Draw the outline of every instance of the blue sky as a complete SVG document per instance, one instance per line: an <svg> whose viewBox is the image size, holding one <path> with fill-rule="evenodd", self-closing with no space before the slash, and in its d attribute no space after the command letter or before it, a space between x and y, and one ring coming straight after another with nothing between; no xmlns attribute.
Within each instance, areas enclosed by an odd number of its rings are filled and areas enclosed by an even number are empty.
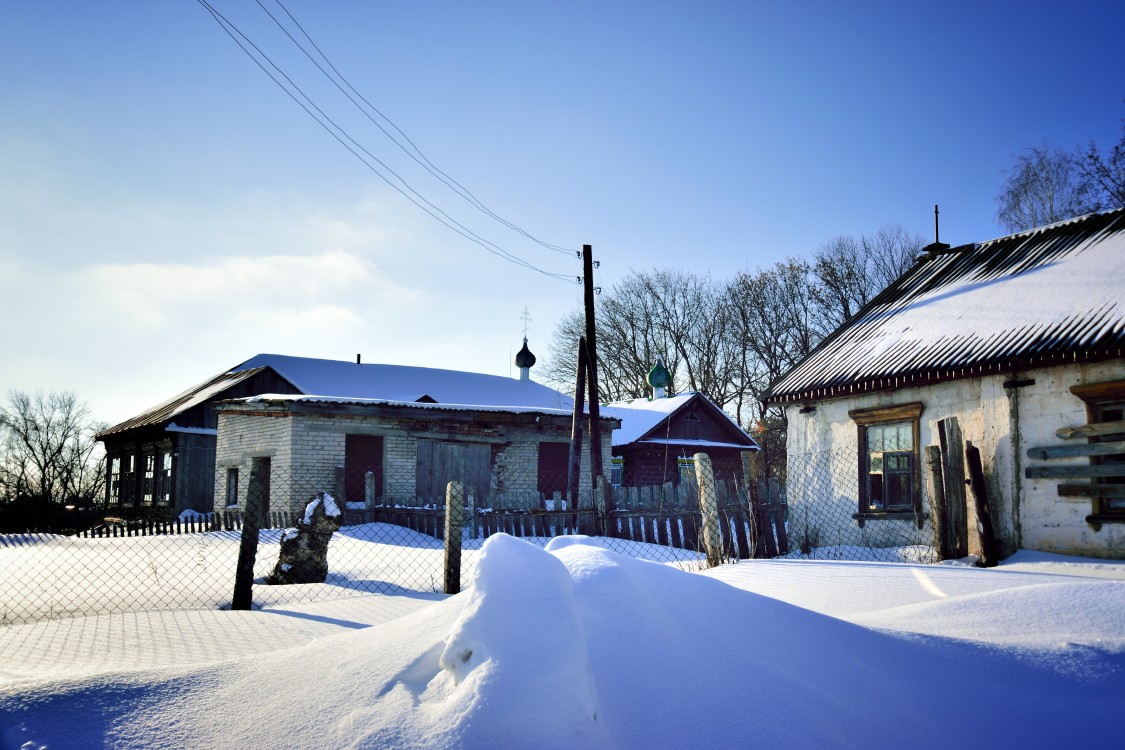
<svg viewBox="0 0 1125 750"><path fill-rule="evenodd" d="M596 282L606 287L633 269L679 267L721 278L793 255L806 256L835 235L871 232L892 223L931 238L933 203L942 205L942 241L961 243L997 237L994 197L1014 153L1047 140L1069 149L1095 139L1105 149L1120 138L1125 98L1122 3L944 3L937 9L908 4L311 2L289 0L284 4L355 88L407 133L431 161L503 217L547 242L576 250L588 243L601 263ZM509 264L431 220L345 150L264 75L198 2L7 3L0 24L0 105L0 311L7 354L0 363L0 388L75 390L104 421L117 422L261 351L508 373L529 309L531 349L543 358L556 320L579 303L577 286ZM543 248L480 214L409 160L323 78L253 1L212 0L212 5L258 45L358 142L435 204L478 234L545 271L577 276L578 258Z"/></svg>

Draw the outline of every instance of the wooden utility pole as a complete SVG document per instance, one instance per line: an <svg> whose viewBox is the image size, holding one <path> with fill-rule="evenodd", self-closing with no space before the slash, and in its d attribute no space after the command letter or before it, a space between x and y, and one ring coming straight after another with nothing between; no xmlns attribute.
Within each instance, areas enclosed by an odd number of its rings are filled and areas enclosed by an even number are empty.
<svg viewBox="0 0 1125 750"><path fill-rule="evenodd" d="M583 244L583 273L587 355L587 387L589 395L590 443L592 490L596 495L598 484L598 479L602 474L602 450L600 426L600 410L597 379L597 357L595 321L592 246Z"/></svg>
<svg viewBox="0 0 1125 750"><path fill-rule="evenodd" d="M586 388L586 376L587 362L585 337L580 337L578 344L575 395L572 422L572 431L568 464L568 473L567 494L570 504L568 509L575 510L579 509L580 468L581 458L585 394Z"/></svg>

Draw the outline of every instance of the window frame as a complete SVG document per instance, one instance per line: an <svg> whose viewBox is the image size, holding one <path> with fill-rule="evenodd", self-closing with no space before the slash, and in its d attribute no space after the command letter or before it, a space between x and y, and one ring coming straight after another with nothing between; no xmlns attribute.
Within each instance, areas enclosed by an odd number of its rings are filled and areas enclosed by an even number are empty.
<svg viewBox="0 0 1125 750"><path fill-rule="evenodd" d="M171 450L165 450L158 451L157 472L157 487L155 499L157 505L163 507L171 505L172 483L172 473L173 455Z"/></svg>
<svg viewBox="0 0 1125 750"><path fill-rule="evenodd" d="M120 505L121 499L122 463L122 459L120 455L114 455L109 457L109 466L108 471L109 479L107 487L107 504L113 506Z"/></svg>
<svg viewBox="0 0 1125 750"><path fill-rule="evenodd" d="M240 472L238 466L229 466L226 471L226 486L224 507L227 509L239 507L239 478Z"/></svg>
<svg viewBox="0 0 1125 750"><path fill-rule="evenodd" d="M623 485L624 467L624 458L620 456L615 456L611 458L610 471L610 484L615 487L619 487Z"/></svg>
<svg viewBox="0 0 1125 750"><path fill-rule="evenodd" d="M156 469L156 454L153 452L147 452L142 455L144 466L144 472L141 482L142 486L141 497L141 506L148 507L154 505Z"/></svg>
<svg viewBox="0 0 1125 750"><path fill-rule="evenodd" d="M914 401L900 404L849 410L848 414L857 427L857 454L858 486L857 511L852 517L859 522L861 529L867 520L891 519L916 519L920 525L925 518L922 508L920 417L924 407L922 402ZM870 451L868 447L868 431L870 427L909 423L911 427L912 447L909 451L884 451L883 453L909 453L912 457L910 471L910 500L908 504L891 507L873 508L870 487Z"/></svg>
<svg viewBox="0 0 1125 750"><path fill-rule="evenodd" d="M696 482L697 478L694 455L690 456L679 456L677 459L677 484L690 483Z"/></svg>

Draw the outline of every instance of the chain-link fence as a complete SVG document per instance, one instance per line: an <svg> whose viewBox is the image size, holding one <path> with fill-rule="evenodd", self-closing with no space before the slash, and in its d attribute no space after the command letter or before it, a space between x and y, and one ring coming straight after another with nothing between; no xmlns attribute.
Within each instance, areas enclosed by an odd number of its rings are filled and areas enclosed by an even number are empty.
<svg viewBox="0 0 1125 750"><path fill-rule="evenodd" d="M661 486L623 487L602 483L596 492L586 475L572 501L565 472L541 469L498 476L455 466L443 466L438 477L411 470L350 472L331 465L280 466L259 458L241 470L218 472L210 497L221 498L219 508L200 507L173 518L127 513L120 507L107 509L115 515L78 534L25 534L0 536L0 623L10 623L94 613L231 606L241 561L254 606L271 606L376 593L431 594L449 589L445 493L450 479L461 483L460 561L452 591L469 583L480 547L491 534L507 533L541 546L558 536L583 534L622 554L691 569L740 558L790 558L936 562L933 517L919 477L906 504L886 508L860 485L861 471L855 449L789 456L786 479L744 482L739 476L712 481L686 473ZM326 493L337 507L318 553L313 520L304 518L310 502ZM308 565L310 548L316 564L310 579L288 573L292 565ZM303 562L284 552L285 544L302 549Z"/></svg>
<svg viewBox="0 0 1125 750"><path fill-rule="evenodd" d="M236 587L240 562L247 563L243 537L252 538L252 601L255 606L278 606L293 602L342 598L373 592L414 595L441 592L446 588L446 500L432 479L407 472L350 476L339 466L282 467L257 459L249 471L217 473L214 497L234 501L217 509L198 508L171 519L137 514L126 520L123 507L109 508L114 517L74 535L26 533L0 536L0 572L6 584L0 596L0 622L11 623L98 613L230 606ZM743 493L734 482L718 482L714 494L719 521L714 542L705 534L698 485L692 478L658 487L622 488L603 483L599 492L584 482L575 502L568 499L565 473L538 471L516 483L508 472L506 487L484 475L478 483L462 480L464 488L459 583L467 586L481 546L489 535L504 532L543 546L557 536L583 534L622 554L695 570L707 564L708 549L725 559L755 556L760 535ZM310 502L325 492L336 506L323 552L324 573L316 582L289 583L288 567L299 563L285 557L284 545L297 543L297 530L312 531L314 518L304 518Z"/></svg>
<svg viewBox="0 0 1125 750"><path fill-rule="evenodd" d="M782 487L787 510L786 524L790 551L787 557L811 559L862 560L926 563L939 561L935 538L934 510L926 492L922 472L911 465L905 482L893 492L883 484L882 466L865 463L862 470L856 448L848 448L808 454L788 454L786 481Z"/></svg>

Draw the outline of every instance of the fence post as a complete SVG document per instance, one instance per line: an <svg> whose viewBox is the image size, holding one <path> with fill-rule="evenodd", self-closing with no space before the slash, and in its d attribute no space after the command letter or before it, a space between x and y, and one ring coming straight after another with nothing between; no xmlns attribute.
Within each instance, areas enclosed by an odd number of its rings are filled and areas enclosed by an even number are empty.
<svg viewBox="0 0 1125 750"><path fill-rule="evenodd" d="M707 559L707 567L715 567L721 564L722 560L721 544L722 540L719 527L717 499L714 477L710 457L704 453L698 453L693 456L699 492L699 497L702 516L703 544Z"/></svg>
<svg viewBox="0 0 1125 750"><path fill-rule="evenodd" d="M476 491L475 487L470 487L467 499L467 503L466 514L471 528L470 533L470 538L474 540L478 538L476 507Z"/></svg>
<svg viewBox="0 0 1125 750"><path fill-rule="evenodd" d="M364 520L368 522L372 520L369 514L373 511L375 502L375 474L371 471L366 471L364 479L364 496L365 510L368 515ZM344 500L341 496L341 501L344 502Z"/></svg>
<svg viewBox="0 0 1125 750"><path fill-rule="evenodd" d="M942 465L941 452L939 446L927 446L925 450L926 458L930 471L932 493L931 500L931 509L935 540L934 546L937 548L939 561L949 559L951 555L950 546L947 540L946 517L945 519L946 504Z"/></svg>
<svg viewBox="0 0 1125 750"><path fill-rule="evenodd" d="M608 483L603 475L598 475L595 488L595 503L601 534L608 537L612 536L613 522L608 513L607 497L609 490Z"/></svg>
<svg viewBox="0 0 1125 750"><path fill-rule="evenodd" d="M452 481L447 484L446 495L444 590L446 594L456 594L460 592L460 582L464 491L462 483L458 481Z"/></svg>
<svg viewBox="0 0 1125 750"><path fill-rule="evenodd" d="M235 585L232 600L232 610L250 610L252 603L252 585L262 511L268 504L270 477L270 458L254 458L252 462L250 479L245 511L241 533L239 554L236 568Z"/></svg>
<svg viewBox="0 0 1125 750"><path fill-rule="evenodd" d="M336 466L334 472L334 497L338 503L341 511L346 511L347 505L347 500L345 490L345 468L342 466Z"/></svg>

